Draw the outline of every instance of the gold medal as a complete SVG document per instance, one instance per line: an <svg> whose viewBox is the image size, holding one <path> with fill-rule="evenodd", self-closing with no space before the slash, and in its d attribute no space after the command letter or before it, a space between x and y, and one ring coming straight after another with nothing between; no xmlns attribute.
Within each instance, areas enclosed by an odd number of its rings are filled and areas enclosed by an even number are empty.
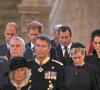
<svg viewBox="0 0 100 90"><path fill-rule="evenodd" d="M54 66L52 66L52 69L54 69Z"/></svg>

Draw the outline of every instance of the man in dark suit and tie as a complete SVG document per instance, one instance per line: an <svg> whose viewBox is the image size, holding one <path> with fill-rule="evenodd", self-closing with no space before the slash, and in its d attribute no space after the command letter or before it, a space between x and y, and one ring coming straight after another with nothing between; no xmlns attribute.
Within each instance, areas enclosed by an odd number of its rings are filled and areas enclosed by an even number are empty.
<svg viewBox="0 0 100 90"><path fill-rule="evenodd" d="M66 25L64 25L60 27L58 31L58 33L61 43L61 45L58 45L56 49L59 61L63 63L65 66L68 62L68 59L70 55L70 50L72 43L72 32L70 27Z"/></svg>
<svg viewBox="0 0 100 90"><path fill-rule="evenodd" d="M13 22L9 22L9 24L8 22L4 31L5 40L6 42L5 43L0 45L0 58L1 56L0 60L2 62L3 59L1 59L2 58L7 59L5 60L9 60L11 56L9 52L9 47L10 47L9 43L10 45L10 40L14 37L18 36L18 25L17 24ZM25 52L24 50L23 55L28 59L33 59L33 54L31 49L29 48L31 47L25 46Z"/></svg>
<svg viewBox="0 0 100 90"><path fill-rule="evenodd" d="M34 48L34 43L37 36L42 34L43 32L43 26L40 22L34 21L33 21L29 23L28 28L28 34L30 41L27 45L26 43L26 45L30 46L33 51L34 56L35 55ZM52 47L50 51L51 52L47 54L51 56L49 57L52 59L58 60L57 55L55 50L56 49Z"/></svg>

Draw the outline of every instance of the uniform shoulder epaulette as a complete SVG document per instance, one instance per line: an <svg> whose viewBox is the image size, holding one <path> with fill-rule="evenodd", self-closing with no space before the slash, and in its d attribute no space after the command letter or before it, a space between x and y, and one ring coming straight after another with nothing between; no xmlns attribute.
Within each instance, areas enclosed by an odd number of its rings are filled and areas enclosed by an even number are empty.
<svg viewBox="0 0 100 90"><path fill-rule="evenodd" d="M57 63L62 66L64 64L60 62L59 61L55 60L54 60L52 58L52 61Z"/></svg>
<svg viewBox="0 0 100 90"><path fill-rule="evenodd" d="M0 63L7 61L8 61L8 60L7 56L0 56Z"/></svg>

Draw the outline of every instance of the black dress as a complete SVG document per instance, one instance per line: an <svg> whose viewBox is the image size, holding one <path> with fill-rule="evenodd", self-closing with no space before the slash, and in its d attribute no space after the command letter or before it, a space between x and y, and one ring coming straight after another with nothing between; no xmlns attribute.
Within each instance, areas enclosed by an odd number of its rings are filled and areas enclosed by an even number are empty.
<svg viewBox="0 0 100 90"><path fill-rule="evenodd" d="M21 88L21 90L39 90L37 85L36 85L32 83L28 83L27 85ZM14 86L10 83L9 84L2 86L4 87L0 90L17 90L15 86Z"/></svg>
<svg viewBox="0 0 100 90"><path fill-rule="evenodd" d="M86 57L85 62L86 62L93 65L97 68L97 74L99 85L99 90L100 88L100 58L97 57L99 56L95 53L94 55L90 55Z"/></svg>
<svg viewBox="0 0 100 90"><path fill-rule="evenodd" d="M79 67L75 67L74 63L72 62L71 64L66 66L65 69L66 84L66 90L99 90L98 85L96 74L96 72L95 69L96 71L95 67L92 66L92 65L85 63L83 66Z"/></svg>

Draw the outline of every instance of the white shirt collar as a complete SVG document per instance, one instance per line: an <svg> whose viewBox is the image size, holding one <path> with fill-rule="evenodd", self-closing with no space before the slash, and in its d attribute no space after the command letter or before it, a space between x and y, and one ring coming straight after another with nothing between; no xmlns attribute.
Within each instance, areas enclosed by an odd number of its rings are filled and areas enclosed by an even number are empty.
<svg viewBox="0 0 100 90"><path fill-rule="evenodd" d="M72 43L72 41L67 47L70 51Z"/></svg>
<svg viewBox="0 0 100 90"><path fill-rule="evenodd" d="M72 42L67 46L68 54L70 54L70 50L71 48ZM61 45L62 50L63 54L64 57L65 50L65 46Z"/></svg>
<svg viewBox="0 0 100 90"><path fill-rule="evenodd" d="M11 46L7 43L6 43L7 47L8 51L10 47Z"/></svg>
<svg viewBox="0 0 100 90"><path fill-rule="evenodd" d="M72 41L67 47L67 49L69 49L70 51L72 43ZM61 46L62 50L63 50L65 46L64 47L61 43Z"/></svg>
<svg viewBox="0 0 100 90"><path fill-rule="evenodd" d="M34 46L34 45L31 41L31 50Z"/></svg>

